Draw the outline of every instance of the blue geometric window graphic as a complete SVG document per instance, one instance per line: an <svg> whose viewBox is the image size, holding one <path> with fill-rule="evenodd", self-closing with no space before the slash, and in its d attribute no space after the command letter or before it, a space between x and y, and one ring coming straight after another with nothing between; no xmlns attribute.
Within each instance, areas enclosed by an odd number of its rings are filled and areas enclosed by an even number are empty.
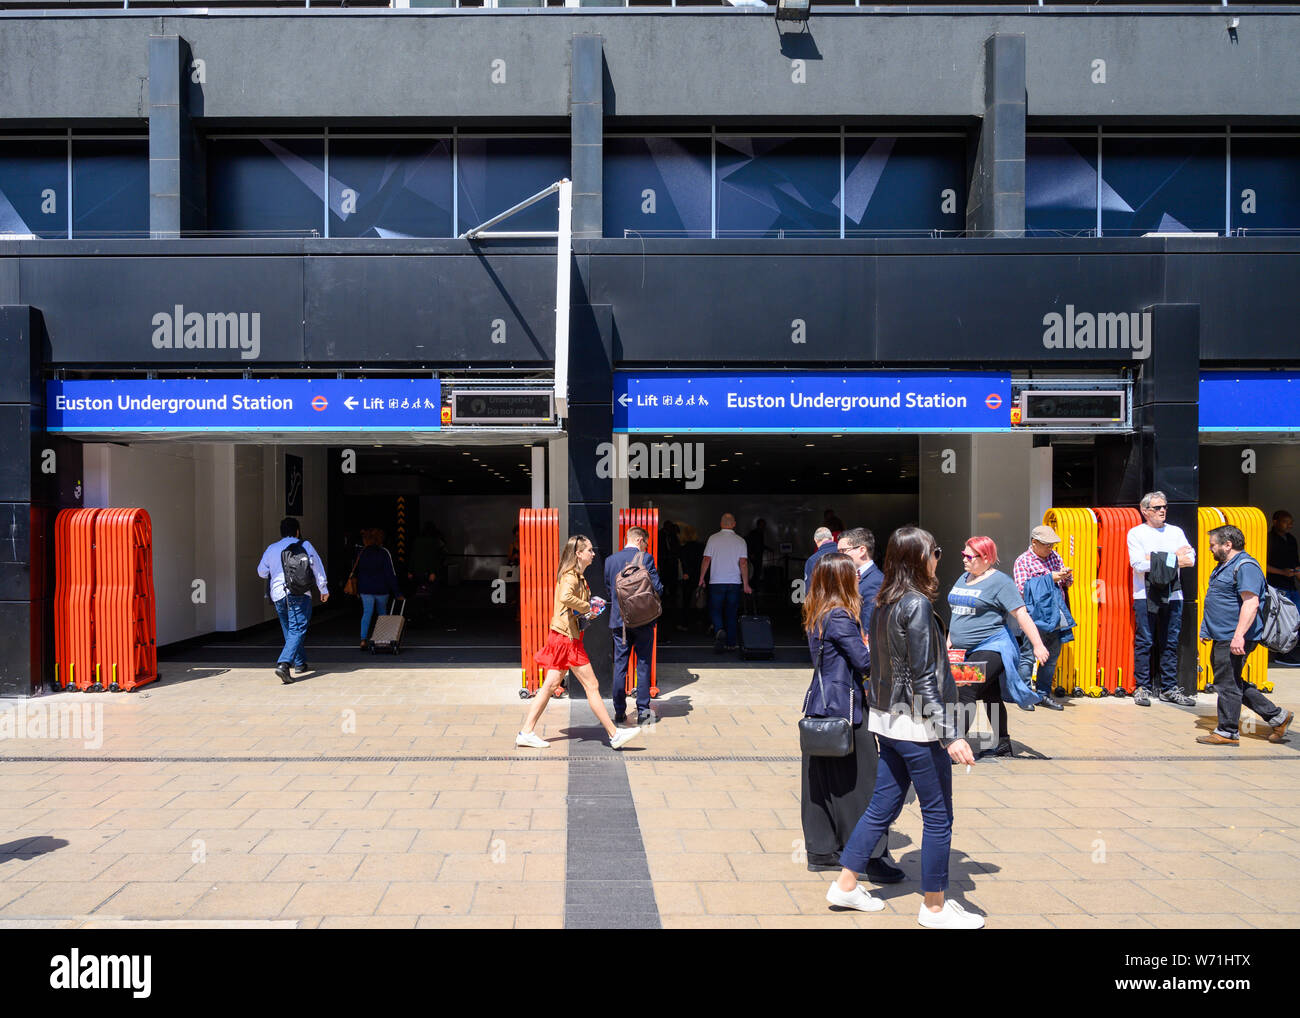
<svg viewBox="0 0 1300 1018"><path fill-rule="evenodd" d="M965 229L966 190L965 139L956 137L847 137L845 145L845 236L931 236L937 231L960 233Z"/></svg>
<svg viewBox="0 0 1300 1018"><path fill-rule="evenodd" d="M324 190L324 142L322 138L250 139L216 138L209 140L208 165L208 223L211 231L243 236L319 236L323 228Z"/></svg>
<svg viewBox="0 0 1300 1018"><path fill-rule="evenodd" d="M452 237L452 177L450 139L359 139L330 137L329 142L330 211L329 228L330 237Z"/></svg>
<svg viewBox="0 0 1300 1018"><path fill-rule="evenodd" d="M1244 137L1233 133L1231 141L1231 192L1232 228L1255 235L1300 233L1300 137Z"/></svg>
<svg viewBox="0 0 1300 1018"><path fill-rule="evenodd" d="M460 136L457 142L458 166L458 233L473 228L535 194L561 179L572 176L569 137L489 138ZM553 195L512 216L496 229L504 231L555 231L558 221L558 197Z"/></svg>
<svg viewBox="0 0 1300 1018"><path fill-rule="evenodd" d="M1102 177L1103 181L1102 230L1106 235L1139 236L1148 232L1223 232L1225 224L1224 193L1226 167L1225 138L1157 137L1140 138L1105 135L1102 140Z"/></svg>
<svg viewBox="0 0 1300 1018"><path fill-rule="evenodd" d="M624 237L625 231L643 236L710 237L712 225L711 194L711 140L707 137L611 137L605 139L603 216L605 237Z"/></svg>
<svg viewBox="0 0 1300 1018"><path fill-rule="evenodd" d="M66 238L68 233L67 186L67 140L14 140L0 142L0 236L31 235L42 238Z"/></svg>
<svg viewBox="0 0 1300 1018"><path fill-rule="evenodd" d="M1026 137L1026 233L1030 236L1093 236L1097 229L1097 138L1092 137ZM1104 196L1108 207L1123 207L1122 201L1112 192Z"/></svg>
<svg viewBox="0 0 1300 1018"><path fill-rule="evenodd" d="M716 138L717 237L840 237L840 215L837 200L839 189L840 138L815 138L720 136Z"/></svg>
<svg viewBox="0 0 1300 1018"><path fill-rule="evenodd" d="M148 141L143 139L79 140L74 139L72 149L73 195L73 237L149 237L149 182Z"/></svg>

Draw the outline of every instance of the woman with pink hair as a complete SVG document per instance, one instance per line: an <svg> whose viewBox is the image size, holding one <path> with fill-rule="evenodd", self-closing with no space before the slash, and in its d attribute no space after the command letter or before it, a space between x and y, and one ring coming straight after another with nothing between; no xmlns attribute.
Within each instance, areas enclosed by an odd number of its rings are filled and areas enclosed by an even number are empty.
<svg viewBox="0 0 1300 1018"><path fill-rule="evenodd" d="M1005 704L1013 702L1030 711L1042 697L1022 679L1019 669L1019 647L1005 620L1013 616L1029 639L1037 662L1044 663L1050 656L1011 576L995 568L998 558L996 543L987 536L972 536L965 543L962 554L965 571L948 594L951 616L948 646L966 652L964 660L985 665L984 682L958 684L960 734L965 736L974 718L975 705L982 701L997 737L995 756L1011 756L1014 750L1008 732Z"/></svg>

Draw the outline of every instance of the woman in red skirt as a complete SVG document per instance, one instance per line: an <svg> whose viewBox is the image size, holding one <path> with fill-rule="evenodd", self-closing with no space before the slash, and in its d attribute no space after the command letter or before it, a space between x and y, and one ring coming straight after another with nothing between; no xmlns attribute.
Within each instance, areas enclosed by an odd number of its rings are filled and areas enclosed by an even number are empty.
<svg viewBox="0 0 1300 1018"><path fill-rule="evenodd" d="M619 749L641 732L639 727L619 729L610 718L600 694L598 682L584 648L578 616L593 618L599 612L593 611L589 588L582 575L594 559L594 550L590 539L577 534L568 540L561 554L557 575L554 607L547 643L535 656L536 661L547 668L544 681L531 705L523 728L517 735L516 746L547 749L548 743L534 733L535 726L565 672L571 670L580 681L592 710L610 738L612 748Z"/></svg>

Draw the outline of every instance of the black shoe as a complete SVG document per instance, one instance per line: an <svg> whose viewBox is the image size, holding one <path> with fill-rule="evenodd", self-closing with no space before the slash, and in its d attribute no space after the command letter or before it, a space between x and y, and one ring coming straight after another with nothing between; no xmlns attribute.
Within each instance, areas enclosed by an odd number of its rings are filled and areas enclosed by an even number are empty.
<svg viewBox="0 0 1300 1018"><path fill-rule="evenodd" d="M1063 706L1054 700L1048 695L1044 694L1043 697L1037 706L1040 706L1050 710L1060 711L1064 710Z"/></svg>
<svg viewBox="0 0 1300 1018"><path fill-rule="evenodd" d="M638 711L637 720L638 726L645 726L657 723L657 716L651 711Z"/></svg>
<svg viewBox="0 0 1300 1018"><path fill-rule="evenodd" d="M1149 691L1144 687L1137 687L1134 692L1133 699L1135 705L1146 707L1151 706Z"/></svg>
<svg viewBox="0 0 1300 1018"><path fill-rule="evenodd" d="M999 742L997 746L993 751L993 755L997 757L1010 757L1014 755L1014 748L1010 739Z"/></svg>
<svg viewBox="0 0 1300 1018"><path fill-rule="evenodd" d="M614 721L617 723L622 723L626 721L626 713L622 711L615 712Z"/></svg>
<svg viewBox="0 0 1300 1018"><path fill-rule="evenodd" d="M291 676L288 663L281 663L276 666L275 672L283 684L292 684L294 680Z"/></svg>
<svg viewBox="0 0 1300 1018"><path fill-rule="evenodd" d="M868 860L866 867L867 879L876 884L891 884L903 881L907 875L904 871L884 858Z"/></svg>
<svg viewBox="0 0 1300 1018"><path fill-rule="evenodd" d="M293 672L298 675L306 674L310 669L308 665L303 664L293 666Z"/></svg>
<svg viewBox="0 0 1300 1018"><path fill-rule="evenodd" d="M1032 704L1016 704L1020 709L1024 711L1031 712L1035 710L1035 706Z"/></svg>
<svg viewBox="0 0 1300 1018"><path fill-rule="evenodd" d="M812 872L823 872L838 871L842 869L837 856L810 854L807 857L807 871Z"/></svg>

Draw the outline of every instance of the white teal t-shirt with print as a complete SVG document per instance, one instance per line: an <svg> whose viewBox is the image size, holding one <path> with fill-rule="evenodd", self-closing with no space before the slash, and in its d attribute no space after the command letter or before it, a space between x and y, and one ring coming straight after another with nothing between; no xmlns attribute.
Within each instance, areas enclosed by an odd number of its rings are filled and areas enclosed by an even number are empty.
<svg viewBox="0 0 1300 1018"><path fill-rule="evenodd" d="M964 573L949 593L948 600L951 611L950 638L954 648L972 650L997 633L1005 624L1005 615L1025 605L1012 577L995 569L990 571L977 583L971 581L970 573Z"/></svg>

